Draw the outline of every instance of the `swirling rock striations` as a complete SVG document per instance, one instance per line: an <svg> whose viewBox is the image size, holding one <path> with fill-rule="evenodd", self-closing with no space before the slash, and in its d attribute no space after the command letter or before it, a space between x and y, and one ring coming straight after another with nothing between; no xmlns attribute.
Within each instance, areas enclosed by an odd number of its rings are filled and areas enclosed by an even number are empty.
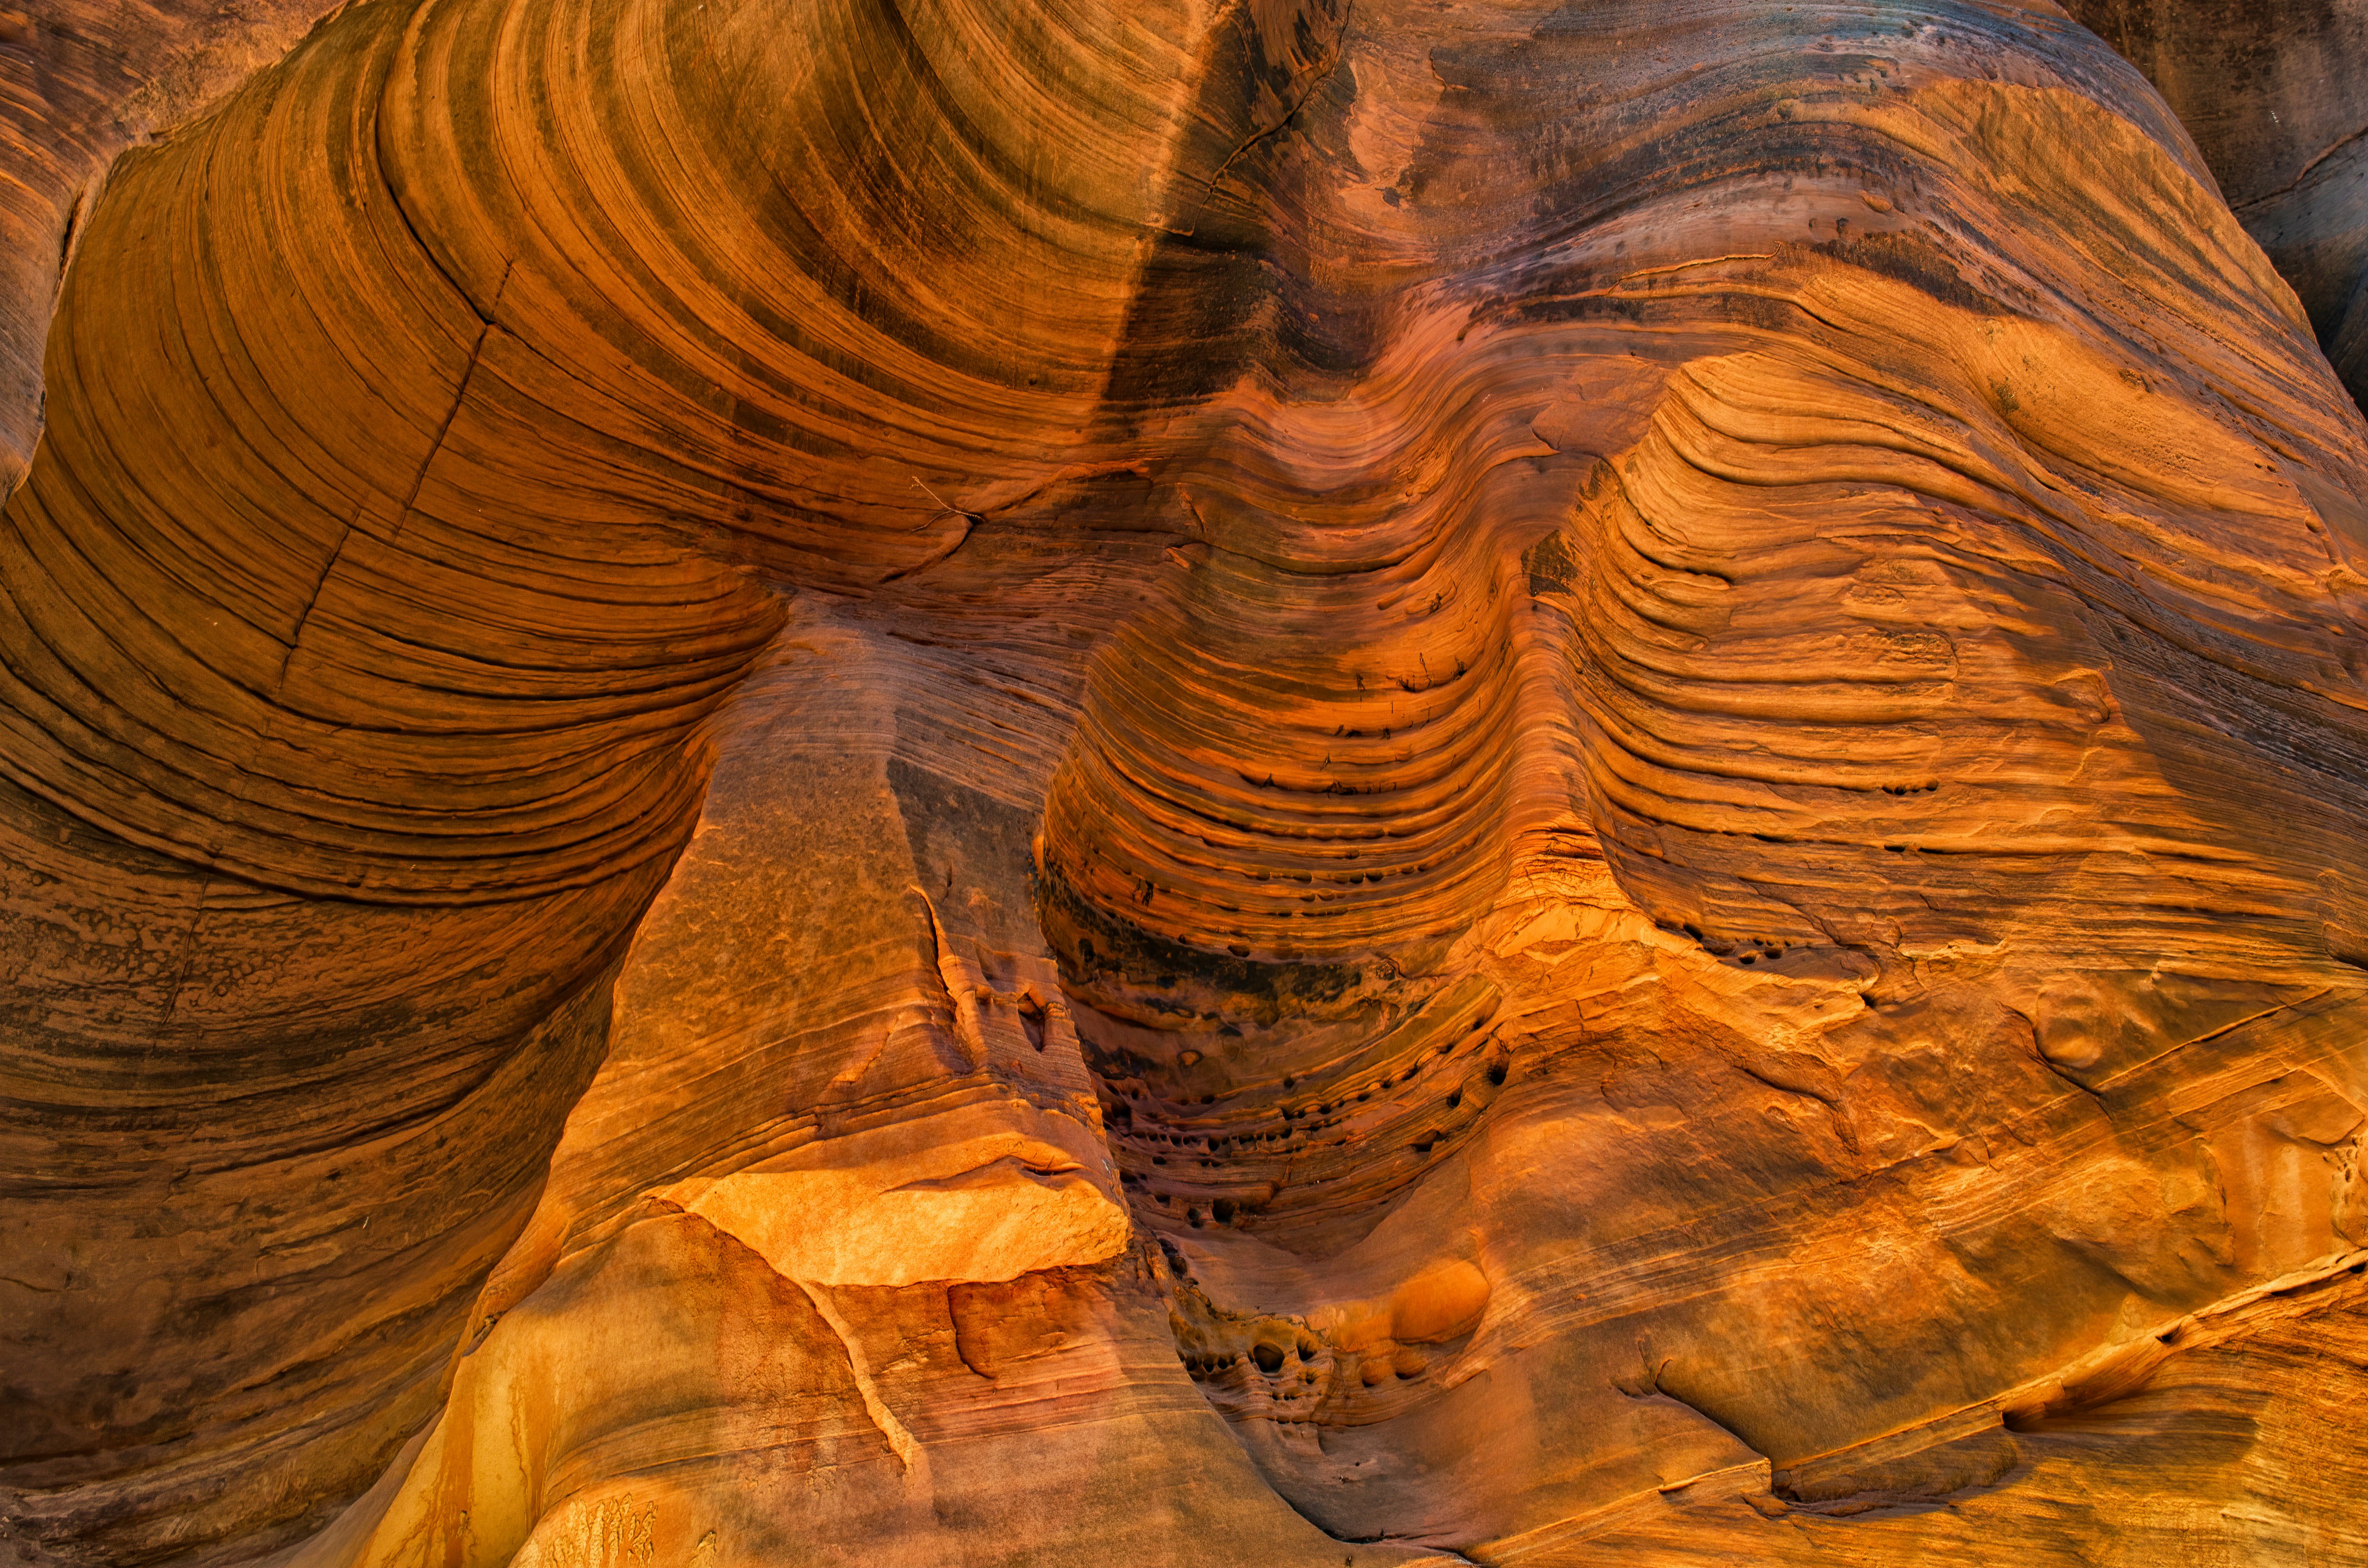
<svg viewBox="0 0 2368 1568"><path fill-rule="evenodd" d="M1806 1562L2368 1559L2368 1476L2337 1415L2362 1391L2368 1109L2368 430L2327 359L2318 275L2274 270L2160 97L2052 5L1811 4L976 6L951 0L362 0L198 120L121 159L83 221L47 347L42 443L0 517L0 953L7 978L7 1530L42 1562Z"/></svg>
<svg viewBox="0 0 2368 1568"><path fill-rule="evenodd" d="M234 6L199 4L198 0L48 0L0 13L0 141L10 178L0 188L0 264L10 305L0 322L0 480L10 489L22 478L40 428L43 343L63 271L84 229L110 162L120 152L188 119L234 89L244 78L282 55L314 20L335 8L334 0L243 0Z"/></svg>

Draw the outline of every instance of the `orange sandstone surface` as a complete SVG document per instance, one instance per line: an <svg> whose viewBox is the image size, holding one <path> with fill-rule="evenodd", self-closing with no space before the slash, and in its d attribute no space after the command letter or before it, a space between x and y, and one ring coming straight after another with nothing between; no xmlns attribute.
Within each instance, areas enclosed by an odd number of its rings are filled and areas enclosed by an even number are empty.
<svg viewBox="0 0 2368 1568"><path fill-rule="evenodd" d="M2340 128L2352 83L2211 68L2284 44L2266 6L2149 30L2140 7L1988 0L364 0L327 6L52 4L0 16L12 471L0 551L0 1563L285 1568L802 1564L2368 1563L2368 425L2346 391L2358 194L2256 123L2283 108ZM2294 49L2337 60L2361 18L2339 4L2293 12Z"/></svg>

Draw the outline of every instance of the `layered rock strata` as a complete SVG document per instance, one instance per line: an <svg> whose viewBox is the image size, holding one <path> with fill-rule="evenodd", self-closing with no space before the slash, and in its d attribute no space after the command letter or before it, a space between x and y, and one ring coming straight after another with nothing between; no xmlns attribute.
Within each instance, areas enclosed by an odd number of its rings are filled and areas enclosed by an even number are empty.
<svg viewBox="0 0 2368 1568"><path fill-rule="evenodd" d="M47 0L0 12L0 153L10 176L0 186L0 295L9 305L0 315L0 488L13 488L24 474L40 429L43 347L60 282L113 159L123 150L188 121L283 54L336 0L236 0L236 4L202 4L198 0Z"/></svg>
<svg viewBox="0 0 2368 1568"><path fill-rule="evenodd" d="M2360 1464L2337 1415L2361 1387L2367 936L2367 431L2296 301L2138 73L2050 6L1937 4L1052 7L674 0L362 0L198 122L121 160L88 215L49 338L43 442L0 521L0 816L8 1018L7 1525L22 1557L62 1562L1455 1562L2368 1559Z"/></svg>
<svg viewBox="0 0 2368 1568"><path fill-rule="evenodd" d="M2352 0L2322 0L2302 6L2228 0L2202 5L2172 4L2163 0L2073 0L2066 8L2146 72L2186 125L2237 215L2298 293L2329 357L2357 400L2368 404L2368 85L2358 66L2368 54L2368 8Z"/></svg>

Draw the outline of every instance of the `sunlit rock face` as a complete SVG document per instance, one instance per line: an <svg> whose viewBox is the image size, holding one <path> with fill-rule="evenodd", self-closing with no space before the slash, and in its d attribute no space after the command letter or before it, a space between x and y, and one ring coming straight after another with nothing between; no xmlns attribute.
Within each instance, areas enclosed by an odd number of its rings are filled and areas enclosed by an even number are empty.
<svg viewBox="0 0 2368 1568"><path fill-rule="evenodd" d="M2298 301L2139 71L2050 5L873 5L812 0L361 0L201 117L120 158L76 227L42 369L42 439L0 517L0 974L6 976L4 1517L17 1562L84 1564L2097 1562L2368 1562L2368 1474L2351 1416L2368 1387L2367 430Z"/></svg>

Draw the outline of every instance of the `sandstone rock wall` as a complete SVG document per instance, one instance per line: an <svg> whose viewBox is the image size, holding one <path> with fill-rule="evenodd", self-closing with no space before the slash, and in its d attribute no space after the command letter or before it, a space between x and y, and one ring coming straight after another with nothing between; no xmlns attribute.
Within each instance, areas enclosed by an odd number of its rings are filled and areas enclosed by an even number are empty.
<svg viewBox="0 0 2368 1568"><path fill-rule="evenodd" d="M2361 1463L2340 1414L2362 1388L2359 1271L2368 1267L2368 433L2297 300L2139 73L2050 5L1235 5L1034 7L815 0L363 0L198 120L120 160L84 223L48 346L42 445L0 517L0 956L6 976L6 1520L21 1558L64 1563L2100 1562L2368 1560Z"/></svg>
<svg viewBox="0 0 2368 1568"><path fill-rule="evenodd" d="M2324 347L2357 401L2368 398L2368 85L2360 66L2368 56L2368 7L2349 0L2294 5L2231 0L2186 5L2163 0L2073 0L2066 8L2145 71L2192 134L2233 210L2298 292Z"/></svg>
<svg viewBox="0 0 2368 1568"><path fill-rule="evenodd" d="M190 0L38 0L0 11L0 152L10 176L0 189L0 256L5 256L0 314L0 489L12 488L23 477L40 428L43 345L62 274L113 158L127 146L190 119L256 71L279 58L317 18L334 8L334 0L239 0L233 4L197 4Z"/></svg>

